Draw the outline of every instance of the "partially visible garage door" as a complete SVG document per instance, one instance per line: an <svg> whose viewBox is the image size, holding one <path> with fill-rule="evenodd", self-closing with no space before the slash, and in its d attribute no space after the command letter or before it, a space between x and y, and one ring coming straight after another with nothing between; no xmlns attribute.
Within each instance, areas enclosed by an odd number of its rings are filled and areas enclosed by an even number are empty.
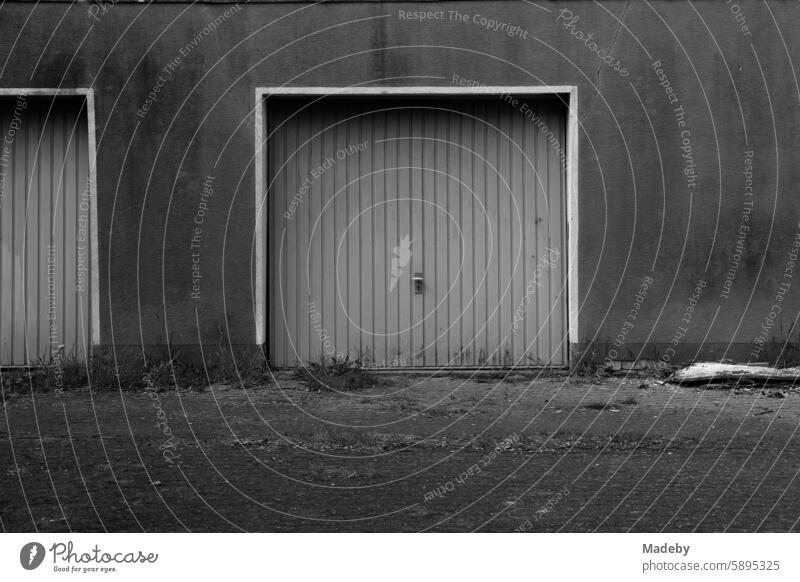
<svg viewBox="0 0 800 582"><path fill-rule="evenodd" d="M88 173L88 130L84 99L71 98L39 99L20 97L0 100L0 238L2 249L0 260L0 365L17 365L50 361L56 356L86 358L90 337L90 219Z"/></svg>
<svg viewBox="0 0 800 582"><path fill-rule="evenodd" d="M386 367L514 365L562 365L566 361L565 150L566 109L555 99L386 100L338 99L317 101L267 100L268 138L267 156L269 212L269 355L274 366L287 366L334 357L362 360L365 366Z"/></svg>

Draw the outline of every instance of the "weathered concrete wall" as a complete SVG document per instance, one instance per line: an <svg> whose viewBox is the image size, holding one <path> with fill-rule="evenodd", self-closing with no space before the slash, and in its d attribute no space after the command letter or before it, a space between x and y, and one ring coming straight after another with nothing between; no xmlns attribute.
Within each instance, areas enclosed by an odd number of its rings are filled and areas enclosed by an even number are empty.
<svg viewBox="0 0 800 582"><path fill-rule="evenodd" d="M254 219L253 111L255 86L340 86L370 82L400 85L449 85L454 74L490 85L578 85L580 108L579 212L579 328L572 351L603 356L691 359L703 343L703 355L748 358L757 337L786 341L800 306L800 283L784 276L800 218L800 208L794 190L800 167L793 158L799 150L800 90L793 63L800 62L800 41L792 33L800 24L800 15L792 2L742 2L558 2L298 3L204 4L119 2L104 8L88 3L6 3L0 10L0 87L95 87L97 100L102 343L121 345L198 343L198 323L203 342L215 344L222 332L235 344L254 344L252 254ZM192 236L204 181L213 175L213 195L208 198L200 242L201 298L192 298ZM421 22L401 17L399 11L440 10L440 19ZM484 15L509 26L491 31L474 15ZM144 111L148 94L160 83L157 99ZM597 55L605 49L616 61L608 65ZM636 296L645 281L651 281L641 302ZM746 190L745 171L752 171L752 190ZM781 282L792 284L785 295L778 295ZM695 306L691 295L702 280ZM216 18L217 29L203 31Z"/></svg>

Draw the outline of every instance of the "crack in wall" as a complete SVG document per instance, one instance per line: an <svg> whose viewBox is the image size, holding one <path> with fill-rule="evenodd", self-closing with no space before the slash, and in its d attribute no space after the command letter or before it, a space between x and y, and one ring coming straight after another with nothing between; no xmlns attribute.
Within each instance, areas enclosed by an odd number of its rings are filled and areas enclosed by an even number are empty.
<svg viewBox="0 0 800 582"><path fill-rule="evenodd" d="M601 79L601 75L605 62L601 62L596 71L595 89L592 97L583 115L580 116L579 121L581 125L591 112L597 99L600 95ZM618 18L618 24L612 36L612 38L606 50L606 55L611 55L611 53L623 24L627 12L630 5L630 0L627 0L619 17Z"/></svg>

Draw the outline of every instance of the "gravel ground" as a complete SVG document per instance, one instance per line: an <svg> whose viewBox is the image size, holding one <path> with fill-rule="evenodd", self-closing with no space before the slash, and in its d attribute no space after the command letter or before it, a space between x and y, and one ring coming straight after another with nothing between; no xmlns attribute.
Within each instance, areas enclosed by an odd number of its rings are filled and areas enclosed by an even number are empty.
<svg viewBox="0 0 800 582"><path fill-rule="evenodd" d="M800 518L799 393L786 387L679 387L644 378L585 379L562 375L495 378L396 376L380 375L378 385L347 394L311 391L287 373L272 385L247 389L229 386L156 392L89 392L4 394L0 416L0 525L4 531L477 531L797 531Z"/></svg>

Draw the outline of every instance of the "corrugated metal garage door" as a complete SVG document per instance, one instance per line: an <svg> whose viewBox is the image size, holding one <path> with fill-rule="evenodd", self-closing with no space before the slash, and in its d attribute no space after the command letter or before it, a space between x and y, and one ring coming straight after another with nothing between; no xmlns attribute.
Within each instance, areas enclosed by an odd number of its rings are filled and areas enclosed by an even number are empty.
<svg viewBox="0 0 800 582"><path fill-rule="evenodd" d="M272 99L267 101L268 137L267 155L269 211L269 354L274 366L290 366L331 356L348 356L375 367L518 365L562 365L566 361L565 162L566 107L554 100L453 99L435 100L340 99L313 103ZM421 278L421 288L415 288L414 277Z"/></svg>
<svg viewBox="0 0 800 582"><path fill-rule="evenodd" d="M62 355L85 359L89 343L90 299L90 220L88 174L88 132L84 100L71 98L41 99L28 98L0 99L0 181L2 200L0 211L0 238L2 245L0 264L0 365L18 365L51 360L63 345Z"/></svg>

